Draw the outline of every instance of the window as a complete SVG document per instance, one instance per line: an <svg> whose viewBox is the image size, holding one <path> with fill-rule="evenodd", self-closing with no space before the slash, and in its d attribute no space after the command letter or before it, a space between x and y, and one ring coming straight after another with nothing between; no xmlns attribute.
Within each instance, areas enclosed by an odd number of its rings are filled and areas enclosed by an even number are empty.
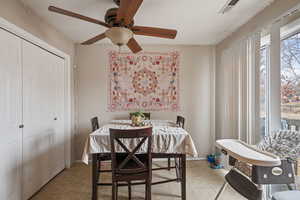
<svg viewBox="0 0 300 200"><path fill-rule="evenodd" d="M282 40L281 45L281 129L299 130L300 124L300 32L286 38Z"/></svg>
<svg viewBox="0 0 300 200"><path fill-rule="evenodd" d="M300 32L296 32L296 34L291 34L282 38L281 43L281 56L280 79L280 89L278 89L280 93L280 108L281 116L280 125L281 129L286 130L300 130ZM260 64L260 98L260 135L264 137L269 133L269 107L270 103L269 98L269 79L272 79L269 74L270 66L269 58L270 54L270 41L269 36L267 36L261 40L263 45L260 52L261 57Z"/></svg>

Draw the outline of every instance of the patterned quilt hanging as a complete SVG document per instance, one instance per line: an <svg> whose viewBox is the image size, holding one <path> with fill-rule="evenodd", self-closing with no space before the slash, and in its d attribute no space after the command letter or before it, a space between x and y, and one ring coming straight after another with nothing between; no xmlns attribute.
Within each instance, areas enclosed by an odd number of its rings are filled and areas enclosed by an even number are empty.
<svg viewBox="0 0 300 200"><path fill-rule="evenodd" d="M135 110L152 111L179 111L179 57L180 57L178 52L161 53L150 53L145 52L137 54L125 53L120 53L113 51L109 53L109 92L108 109L111 111L131 111Z"/></svg>

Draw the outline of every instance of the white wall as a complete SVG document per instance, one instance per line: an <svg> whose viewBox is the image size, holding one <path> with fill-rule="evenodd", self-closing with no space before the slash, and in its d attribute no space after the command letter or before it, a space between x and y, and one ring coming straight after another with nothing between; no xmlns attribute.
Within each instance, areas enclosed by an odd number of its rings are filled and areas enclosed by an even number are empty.
<svg viewBox="0 0 300 200"><path fill-rule="evenodd" d="M144 50L150 52L167 52L175 50L181 52L180 75L180 87L181 111L177 113L175 112L151 112L152 119L170 119L175 121L177 114L185 116L187 121L186 128L193 138L199 154L202 157L211 152L214 136L211 132L211 116L211 106L214 101L211 97L211 80L211 73L214 68L214 47L210 46L185 46L181 45L173 46L159 45L143 46ZM109 45L103 45L83 46L79 45L76 47L77 73L76 81L77 87L77 99L76 101L78 130L76 137L76 158L80 160L85 139L91 131L90 119L94 116L98 116L102 125L113 119L124 118L128 118L128 112L111 112L107 111L108 82L108 52L116 48Z"/></svg>
<svg viewBox="0 0 300 200"><path fill-rule="evenodd" d="M226 67L221 65L221 60L222 52L231 46L238 41L248 36L253 32L269 24L279 17L283 15L291 9L300 4L300 0L276 0L276 1L259 13L249 21L238 29L238 30L221 42L216 46L216 107L215 105L216 111L216 138L230 138L232 135L232 133L226 133L222 134L222 117L221 112L228 112L224 109L226 109L225 103L222 97L223 96L222 92L225 90L224 85L224 78Z"/></svg>

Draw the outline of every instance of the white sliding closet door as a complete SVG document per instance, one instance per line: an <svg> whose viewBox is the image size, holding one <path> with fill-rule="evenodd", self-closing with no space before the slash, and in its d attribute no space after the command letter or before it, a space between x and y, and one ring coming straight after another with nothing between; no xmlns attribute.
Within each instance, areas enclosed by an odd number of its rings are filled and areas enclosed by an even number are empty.
<svg viewBox="0 0 300 200"><path fill-rule="evenodd" d="M52 146L51 151L52 149L51 156L51 178L55 176L65 168L65 146L64 123L65 125L64 116L64 94L65 96L64 87L64 83L65 85L64 78L65 74L64 73L64 67L65 63L64 59L60 58L56 56L52 55L52 64L51 69L53 74L52 76L52 83L55 90L55 99L53 99L53 103L55 106L53 116L54 114L53 122L54 132L54 136L53 140L51 144Z"/></svg>
<svg viewBox="0 0 300 200"><path fill-rule="evenodd" d="M0 167L0 200L21 200L21 189L22 141L22 129L19 128L22 122L22 79L21 56L21 39L1 29L0 30L0 43L2 47L0 49L0 126L1 128L0 133L1 137L0 142L0 158L1 162Z"/></svg>
<svg viewBox="0 0 300 200"><path fill-rule="evenodd" d="M64 142L63 117L64 100L63 93L64 84L63 73L64 71L63 60L52 54L28 42L23 41L23 118L25 127L23 131L23 198L28 199L59 172L64 169L65 165L63 140Z"/></svg>

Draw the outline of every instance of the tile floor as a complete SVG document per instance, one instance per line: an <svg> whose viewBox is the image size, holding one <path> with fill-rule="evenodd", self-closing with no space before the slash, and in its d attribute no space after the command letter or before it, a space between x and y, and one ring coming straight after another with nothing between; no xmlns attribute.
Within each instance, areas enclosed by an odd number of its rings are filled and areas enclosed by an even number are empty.
<svg viewBox="0 0 300 200"><path fill-rule="evenodd" d="M83 164L75 164L72 168L65 170L49 183L38 193L31 200L91 200L91 167ZM213 170L209 168L206 161L188 161L187 166L187 200L213 200L217 192L223 183L224 170ZM156 185L152 187L152 199L157 200L172 200L176 199L180 200L180 184L175 182L162 185ZM238 194L229 187L228 187L223 194L221 200L243 200L245 199ZM99 200L111 200L111 187L103 187L98 189L99 196ZM153 175L154 181L160 179L160 180L166 177L171 177L175 176L175 171L155 171ZM144 199L144 185L133 186L133 199ZM127 200L127 187L121 187L119 190L119 200ZM110 174L100 176L103 181L109 182L110 178ZM161 165L165 166L166 162L155 162L154 165L161 166ZM110 164L107 162L105 168Z"/></svg>

